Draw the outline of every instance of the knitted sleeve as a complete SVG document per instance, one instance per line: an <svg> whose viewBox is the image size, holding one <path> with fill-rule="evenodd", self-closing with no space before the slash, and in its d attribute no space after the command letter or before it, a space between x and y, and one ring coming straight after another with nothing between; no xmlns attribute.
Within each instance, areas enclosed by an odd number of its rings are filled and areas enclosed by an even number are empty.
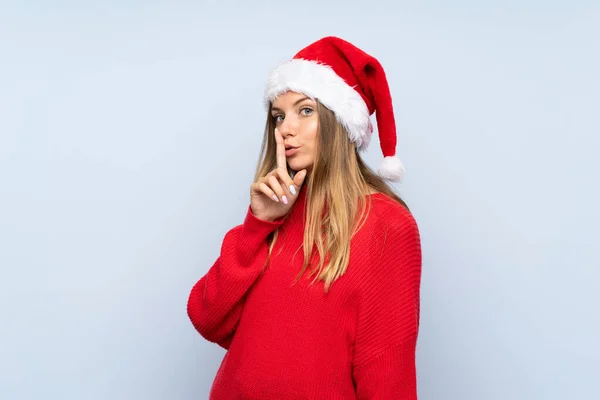
<svg viewBox="0 0 600 400"><path fill-rule="evenodd" d="M417 400L415 354L419 323L421 267L421 247L418 227L412 216L407 212L397 219L392 217L381 230L381 255L377 264L369 268L369 276L364 282L364 290L358 316L354 346L353 365L353 375L358 400Z"/></svg>
<svg viewBox="0 0 600 400"><path fill-rule="evenodd" d="M252 212L249 205L243 224L236 226L227 232L222 243L219 257L205 275L194 285L188 298L187 307L187 313L195 329L207 340L216 343L225 349L229 348L242 311L245 295L260 274L268 253L267 236L284 222L284 216L272 222L259 219Z"/></svg>

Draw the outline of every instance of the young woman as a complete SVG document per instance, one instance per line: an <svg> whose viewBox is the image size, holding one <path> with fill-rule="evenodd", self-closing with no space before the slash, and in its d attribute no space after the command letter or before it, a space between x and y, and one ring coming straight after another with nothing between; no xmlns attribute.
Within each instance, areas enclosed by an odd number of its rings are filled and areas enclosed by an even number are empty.
<svg viewBox="0 0 600 400"><path fill-rule="evenodd" d="M219 257L211 268L192 288L186 309L193 325L204 338L227 349L211 389L210 399L286 399L390 399L417 400L415 353L418 332L421 270L421 248L418 226L406 205L384 180L399 181L405 173L402 164L395 155L396 133L391 99L384 71L376 59L340 38L326 37L313 43L274 70L269 77L264 99L268 114L260 161L250 191L250 203L243 223L231 229L224 237ZM376 175L366 166L358 153L367 148L372 132L370 116L375 112L384 160Z"/></svg>

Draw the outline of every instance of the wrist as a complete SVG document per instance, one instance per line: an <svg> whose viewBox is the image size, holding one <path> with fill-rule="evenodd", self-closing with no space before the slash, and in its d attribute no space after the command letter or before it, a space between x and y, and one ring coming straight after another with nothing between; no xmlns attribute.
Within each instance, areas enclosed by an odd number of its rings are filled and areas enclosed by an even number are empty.
<svg viewBox="0 0 600 400"><path fill-rule="evenodd" d="M272 222L275 220L266 216L261 216L263 215L256 213L250 206L250 211L254 217L260 220L268 222Z"/></svg>

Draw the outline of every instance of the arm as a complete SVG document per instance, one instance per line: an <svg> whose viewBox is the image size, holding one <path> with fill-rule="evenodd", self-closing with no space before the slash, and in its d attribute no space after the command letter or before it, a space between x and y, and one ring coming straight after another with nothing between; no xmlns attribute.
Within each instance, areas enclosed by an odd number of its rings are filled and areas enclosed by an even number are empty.
<svg viewBox="0 0 600 400"><path fill-rule="evenodd" d="M408 213L390 222L381 230L382 239L381 256L378 263L369 268L369 277L365 279L362 303L359 309L353 359L353 376L356 386L357 400L417 400L415 354L419 323L421 266L421 251L418 227L412 216Z"/></svg>
<svg viewBox="0 0 600 400"><path fill-rule="evenodd" d="M239 225L228 231L223 240L219 257L205 275L193 286L187 302L187 313L194 327L205 339L218 344L225 349L229 348L242 311L245 295L262 271L268 252L268 244L266 240L269 234L284 222L283 217L271 222L259 219L252 212L249 205L243 225Z"/></svg>

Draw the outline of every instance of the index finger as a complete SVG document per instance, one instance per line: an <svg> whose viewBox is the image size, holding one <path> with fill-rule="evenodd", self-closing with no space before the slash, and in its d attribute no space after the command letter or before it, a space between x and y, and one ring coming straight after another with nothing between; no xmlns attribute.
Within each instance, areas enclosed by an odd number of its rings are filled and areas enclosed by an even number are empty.
<svg viewBox="0 0 600 400"><path fill-rule="evenodd" d="M276 151L277 157L277 167L287 171L287 165L285 151L285 147L284 143L283 138L277 128L275 128L275 137L277 145L276 149L278 150Z"/></svg>

